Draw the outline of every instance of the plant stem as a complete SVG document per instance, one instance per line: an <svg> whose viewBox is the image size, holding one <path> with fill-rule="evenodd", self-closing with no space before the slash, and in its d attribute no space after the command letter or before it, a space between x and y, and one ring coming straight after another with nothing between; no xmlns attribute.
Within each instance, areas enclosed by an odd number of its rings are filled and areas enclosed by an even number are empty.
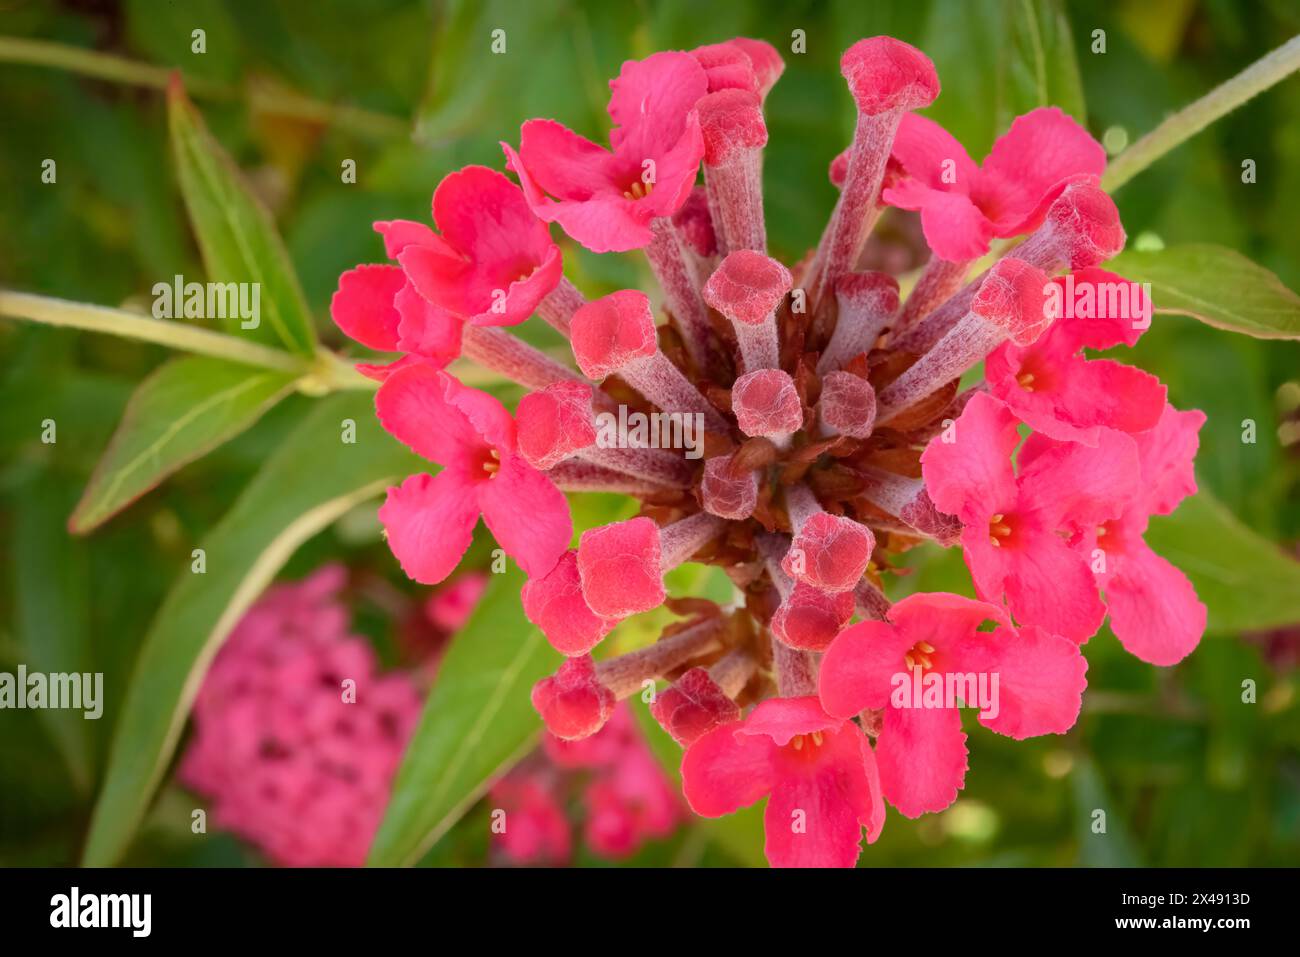
<svg viewBox="0 0 1300 957"><path fill-rule="evenodd" d="M286 89L251 85L247 90L190 76L185 81L187 91L196 97L224 101L237 101L246 96L251 108L263 113L332 124L363 135L381 137L409 135L410 129L406 119L359 108L326 103ZM114 55L49 41L16 37L0 36L0 61L60 69L106 81L162 90L166 88L173 69L136 61Z"/></svg>
<svg viewBox="0 0 1300 957"><path fill-rule="evenodd" d="M1224 115L1280 81L1300 68L1300 35L1297 35L1209 93L1168 118L1118 156L1108 167L1101 181L1102 188L1110 192L1120 187L1164 155Z"/></svg>
<svg viewBox="0 0 1300 957"><path fill-rule="evenodd" d="M153 319L123 310L75 302L49 297L0 289L0 315L52 325L108 334L150 342L176 349L289 373L304 375L314 370L308 361L285 351L241 340L233 336L172 321Z"/></svg>

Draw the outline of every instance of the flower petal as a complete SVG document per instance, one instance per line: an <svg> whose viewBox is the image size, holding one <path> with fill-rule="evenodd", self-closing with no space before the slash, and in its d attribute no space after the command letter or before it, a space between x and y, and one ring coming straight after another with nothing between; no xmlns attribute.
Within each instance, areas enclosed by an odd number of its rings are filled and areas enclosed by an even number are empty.
<svg viewBox="0 0 1300 957"><path fill-rule="evenodd" d="M436 476L421 473L410 476L400 486L390 488L378 515L386 531L389 546L410 579L427 585L437 584L447 578L455 569L471 541L479 510L473 483L459 470L445 469Z"/></svg>
<svg viewBox="0 0 1300 957"><path fill-rule="evenodd" d="M1167 404L1155 427L1149 431L1135 435L1142 478L1143 504L1149 514L1170 514L1183 499L1197 491L1193 463L1199 444L1199 430L1206 420L1205 414L1199 410L1179 411Z"/></svg>
<svg viewBox="0 0 1300 957"><path fill-rule="evenodd" d="M530 577L547 575L566 552L573 533L567 499L544 474L531 467L518 455L506 455L494 477L479 484L479 498L485 523L501 546Z"/></svg>
<svg viewBox="0 0 1300 957"><path fill-rule="evenodd" d="M862 710L883 708L887 705L894 676L907 670L903 657L912 646L912 640L898 629L884 622L865 621L850 627L839 634L824 654L819 675L819 693L822 706L829 714L842 718L854 717Z"/></svg>
<svg viewBox="0 0 1300 957"><path fill-rule="evenodd" d="M488 445L465 414L446 400L444 383L453 379L427 362L405 366L390 373L377 392L375 402L377 415L385 430L423 457L449 467L457 467L466 472L477 467L476 459L487 452Z"/></svg>
<svg viewBox="0 0 1300 957"><path fill-rule="evenodd" d="M1010 457L1020 441L1015 418L1002 402L987 394L979 393L971 398L954 424L949 442L943 434L931 440L922 456L923 476L931 499L941 511L958 516L964 523L986 526L991 514L1010 511L1018 496Z"/></svg>
<svg viewBox="0 0 1300 957"><path fill-rule="evenodd" d="M739 733L743 722L734 722L711 730L695 741L685 753L681 768L684 795L693 812L705 817L720 817L754 803L770 792L775 782L773 759L776 746L769 737Z"/></svg>
<svg viewBox="0 0 1300 957"><path fill-rule="evenodd" d="M981 637L989 643L996 657L993 671L999 676L994 709L988 708L980 712L979 721L991 730L1018 740L1048 733L1063 734L1075 724L1081 708L1082 694L1086 687L1087 663L1076 643L1033 626L1027 626L1018 631L1004 627Z"/></svg>
<svg viewBox="0 0 1300 957"><path fill-rule="evenodd" d="M866 762L874 769L875 762L863 733L853 722L844 722L838 730L826 733L814 756L791 758L778 762L786 768L765 809L765 855L773 867L853 867L860 855L863 826L869 828L869 840L879 833L883 812L880 788L873 789Z"/></svg>
<svg viewBox="0 0 1300 957"><path fill-rule="evenodd" d="M1022 234L1036 228L1042 221L1050 204L1069 181L1090 177L1099 177L1105 170L1105 150L1077 122L1056 107L1040 107L1015 119L1008 132L997 140L985 161L973 198L995 224L995 234L1002 237Z"/></svg>
<svg viewBox="0 0 1300 957"><path fill-rule="evenodd" d="M638 144L636 150L648 145L674 143L682 136L687 115L709 90L708 77L697 59L690 54L678 51L656 52L640 61L624 61L618 77L610 81L611 96L608 105L608 112L615 126L610 136L611 144L618 152L624 144Z"/></svg>
<svg viewBox="0 0 1300 957"><path fill-rule="evenodd" d="M934 190L969 194L979 174L979 168L960 143L937 122L908 111L901 119L891 150L891 156L900 163L908 176Z"/></svg>
<svg viewBox="0 0 1300 957"><path fill-rule="evenodd" d="M968 754L959 711L955 708L916 708L900 709L890 707L885 712L883 726L875 750L884 796L904 817L915 818L924 813L941 811L951 805L962 787L968 764Z"/></svg>
<svg viewBox="0 0 1300 957"><path fill-rule="evenodd" d="M1196 648L1206 627L1207 609L1199 600L1191 583L1181 571L1138 539L1126 547L1120 563L1105 585L1106 598L1111 620L1111 628L1126 649L1140 659L1151 664L1165 666L1176 664Z"/></svg>
<svg viewBox="0 0 1300 957"><path fill-rule="evenodd" d="M330 311L333 321L350 338L370 348L382 351L395 351L399 348L397 332L400 317L393 301L406 283L400 267L383 264L366 264L347 271L340 276L338 288L331 299Z"/></svg>

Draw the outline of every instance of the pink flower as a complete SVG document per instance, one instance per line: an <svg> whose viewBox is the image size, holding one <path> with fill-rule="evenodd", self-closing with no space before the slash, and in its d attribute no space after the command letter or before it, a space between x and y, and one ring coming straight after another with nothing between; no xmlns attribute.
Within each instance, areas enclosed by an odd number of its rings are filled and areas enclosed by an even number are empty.
<svg viewBox="0 0 1300 957"><path fill-rule="evenodd" d="M517 452L514 420L494 397L467 387L449 375L422 363L401 368L386 379L376 397L376 411L385 429L422 456L444 466L436 476L420 473L391 489L379 513L392 550L409 577L426 584L436 584L450 575L469 545L480 513L500 545L531 576L545 576L565 552L572 532L566 499L545 475L530 466Z"/></svg>
<svg viewBox="0 0 1300 957"><path fill-rule="evenodd" d="M403 674L379 675L377 659L365 639L349 633L349 612L337 598L347 573L339 566L328 566L302 582L275 586L246 613L224 644L205 677L192 710L193 734L179 769L180 782L209 798L213 822L261 848L274 863L284 866L361 866L382 816L392 778L420 711L420 698L412 682ZM344 699L346 680L355 682L355 700Z"/></svg>
<svg viewBox="0 0 1300 957"><path fill-rule="evenodd" d="M625 251L646 246L651 242L650 220L671 216L685 203L695 182L704 146L694 105L709 89L704 69L689 53L661 52L640 61L625 61L619 77L612 81L608 110L614 125L610 135L612 153L552 120L531 119L522 126L519 151L502 142L510 170L517 173L529 204L540 219L559 223L570 236L594 252Z"/></svg>
<svg viewBox="0 0 1300 957"><path fill-rule="evenodd" d="M455 632L462 628L473 612L487 587L488 576L481 572L470 572L460 576L431 595L425 605L425 613L430 623L447 632Z"/></svg>
<svg viewBox="0 0 1300 957"><path fill-rule="evenodd" d="M1029 347L1006 342L986 358L985 374L991 394L1006 403L1014 414L1036 431L1052 438L1096 447L1105 428L1134 433L1154 428L1165 406L1166 390L1154 375L1110 359L1088 360L1081 355L1083 349L1107 349L1119 344L1134 345L1150 321L1149 310L1140 293L1140 287L1102 269L1092 267L1052 281L1061 290L1090 295L1085 315L1063 315ZM1116 292L1123 292L1128 309L1116 311ZM1130 289L1138 294L1129 302Z"/></svg>
<svg viewBox="0 0 1300 957"><path fill-rule="evenodd" d="M759 703L744 720L718 727L694 741L682 762L683 791L694 812L706 817L725 816L768 795L765 813L766 857L774 867L853 867L859 855L863 828L867 828L867 843L874 843L884 823L884 809L875 757L865 735L856 724L826 715L815 697L771 698Z"/></svg>
<svg viewBox="0 0 1300 957"><path fill-rule="evenodd" d="M516 770L498 782L490 790L489 799L495 809L504 812L503 829L494 832L497 844L508 859L518 864L566 865L572 856L572 834L561 799L556 793L554 776L547 768Z"/></svg>
<svg viewBox="0 0 1300 957"><path fill-rule="evenodd" d="M1078 124L1058 108L1045 106L1015 119L1009 131L996 141L982 168L973 162L959 142L933 121L914 114L904 115L891 153L908 175L882 192L884 201L899 208L920 211L925 239L937 257L951 261L966 261L985 255L991 238L1021 235L1040 225L1052 201L1068 183L1078 179L1100 176L1105 167L1105 150Z"/></svg>
<svg viewBox="0 0 1300 957"><path fill-rule="evenodd" d="M480 166L469 166L445 176L432 197L433 218L442 236L417 223L402 223L413 237L396 256L416 290L429 302L475 325L494 326L515 325L525 321L558 283L562 274L562 257L545 224L533 214L520 188L499 172Z"/></svg>
<svg viewBox="0 0 1300 957"><path fill-rule="evenodd" d="M661 839L671 834L683 817L681 802L652 752L638 734L627 741L621 751L605 772L590 783L584 795L587 818L584 833L588 843L596 853L608 858L623 858L633 853L647 840Z"/></svg>
<svg viewBox="0 0 1300 957"><path fill-rule="evenodd" d="M1080 709L1087 665L1075 643L1032 626L1016 632L999 606L950 594L912 594L891 607L888 621L864 621L845 630L830 645L823 660L820 678L820 698L828 713L848 719L866 709L885 711L876 751L884 797L906 817L948 808L964 784L968 756L959 710L949 701L916 700L910 689L935 676L962 677L966 707L981 707L980 722L992 730L1017 739L1049 733L1063 733L1074 725ZM976 630L986 620L1000 625L992 634ZM981 688L991 700L975 701Z"/></svg>
<svg viewBox="0 0 1300 957"><path fill-rule="evenodd" d="M1195 649L1206 627L1207 611L1187 577L1180 570L1150 549L1143 539L1149 516L1171 514L1184 497L1195 493L1197 487L1192 467L1204 414L1198 410L1180 412L1167 404L1155 428L1135 435L1141 478L1135 495L1121 514L1110 520L1081 525L1078 537L1080 554L1088 558L1105 595L1112 630L1127 650L1141 660L1157 665L1173 665ZM1057 444L1037 435L1031 436L1020 453L1020 461L1027 470L1042 457L1059 454Z"/></svg>
<svg viewBox="0 0 1300 957"><path fill-rule="evenodd" d="M1018 476L1012 465L1012 453L1019 443L1018 422L1007 406L987 394L973 395L953 427L952 442L943 435L931 440L922 457L923 477L936 508L958 517L965 524L960 539L979 597L999 601L1005 596L1011 611L1021 624L1034 624L1082 643L1098 630L1105 614L1088 561L1061 536L1073 528L1095 527L1119 516L1136 493L1139 474L1136 446L1130 437L1109 429L1102 432L1094 449L1080 444L1061 444L1021 467Z"/></svg>

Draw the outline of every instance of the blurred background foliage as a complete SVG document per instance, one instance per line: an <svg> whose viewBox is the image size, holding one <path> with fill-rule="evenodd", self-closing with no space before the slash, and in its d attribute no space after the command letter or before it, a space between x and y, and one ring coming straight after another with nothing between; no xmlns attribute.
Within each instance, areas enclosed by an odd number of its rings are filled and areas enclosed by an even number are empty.
<svg viewBox="0 0 1300 957"><path fill-rule="evenodd" d="M746 35L765 38L786 53L787 71L767 101L766 212L773 251L791 262L816 241L834 198L826 164L850 139L853 112L836 65L841 51L859 37L888 32L918 45L935 59L945 91L929 113L955 133L975 158L1044 91L1116 150L1300 30L1300 6L1291 0L1133 0L1057 3L944 0L808 2L454 2L242 0L0 0L0 31L181 71L208 124L274 213L326 345L345 345L328 319L328 300L343 269L383 257L371 220L428 217L430 192L444 174L469 162L502 167L500 146L528 116L553 117L603 142L607 83L624 59ZM71 538L64 527L135 386L167 356L159 347L0 319L0 519L6 587L0 600L0 671L71 659L105 675L106 714L96 723L58 712L0 712L0 864L76 862L137 647L193 548L315 401L295 394L240 436L184 470L91 535ZM1296 699L1300 630L1264 636L1212 634L1183 665L1164 671L1138 663L1105 630L1087 646L1090 688L1080 723L1068 737L1015 743L968 724L973 759L965 791L950 811L911 823L895 815L863 865L1293 865L1300 861L1300 707ZM154 282L203 273L177 185L159 90L0 60L0 285L93 303L142 307ZM1174 404L1205 409L1199 479L1248 526L1285 548L1300 540L1300 344L1235 337L1181 317L1163 317L1136 351L1135 360L1167 381ZM1292 77L1159 161L1115 195L1133 245L1210 241L1238 250L1300 289L1300 82ZM226 835L189 833L190 797L166 785L127 857L129 863L252 864L258 858ZM283 574L292 579L333 558L406 597L420 594L397 570L367 503L297 549ZM761 863L761 840L751 814L684 832L632 859L638 864ZM593 256L565 242L566 272L589 295L647 279L637 257ZM482 802L436 844L426 863L472 865L493 861ZM918 550L899 589L971 590L958 553ZM391 659L393 616L372 587L356 589L357 623ZM582 503L586 524L609 520L619 503ZM1022 70L1028 41L1047 58L1035 77ZM489 55L489 32L506 29L507 54ZM43 159L58 160L57 186L39 182ZM58 444L39 442L40 421L59 422ZM1092 808L1107 810L1108 834L1090 833ZM806 32L807 54L788 55L792 30ZM1258 704L1241 704L1241 682L1258 682ZM340 163L356 160L357 184L341 183ZM1258 422L1258 441L1242 444L1242 420ZM194 28L206 30L206 53L190 53ZM1241 161L1257 162L1258 182L1242 183ZM1094 30L1105 30L1106 53L1092 53Z"/></svg>

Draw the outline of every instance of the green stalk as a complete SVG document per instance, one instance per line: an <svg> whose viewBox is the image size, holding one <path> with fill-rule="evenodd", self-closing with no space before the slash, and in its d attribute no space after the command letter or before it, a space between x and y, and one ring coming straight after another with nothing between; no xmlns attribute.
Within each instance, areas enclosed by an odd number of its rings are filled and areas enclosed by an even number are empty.
<svg viewBox="0 0 1300 957"><path fill-rule="evenodd" d="M1221 117L1282 80L1300 68L1300 35L1297 35L1209 93L1168 118L1122 153L1110 163L1101 181L1102 188L1110 192L1122 186L1157 160Z"/></svg>
<svg viewBox="0 0 1300 957"><path fill-rule="evenodd" d="M358 108L327 103L291 91L257 86L247 90L198 78L185 78L185 88L191 95L207 99L232 102L247 97L251 108L263 113L335 125L363 135L378 137L402 136L410 133L408 122L402 118ZM0 61L53 68L110 82L162 90L166 89L172 69L136 61L114 55L43 40L0 36Z"/></svg>
<svg viewBox="0 0 1300 957"><path fill-rule="evenodd" d="M56 298L0 289L0 315L58 326L108 334L154 343L174 349L233 361L283 372L305 374L310 368L306 361L285 351L245 341L230 335L172 321L154 319L123 310L69 301Z"/></svg>

